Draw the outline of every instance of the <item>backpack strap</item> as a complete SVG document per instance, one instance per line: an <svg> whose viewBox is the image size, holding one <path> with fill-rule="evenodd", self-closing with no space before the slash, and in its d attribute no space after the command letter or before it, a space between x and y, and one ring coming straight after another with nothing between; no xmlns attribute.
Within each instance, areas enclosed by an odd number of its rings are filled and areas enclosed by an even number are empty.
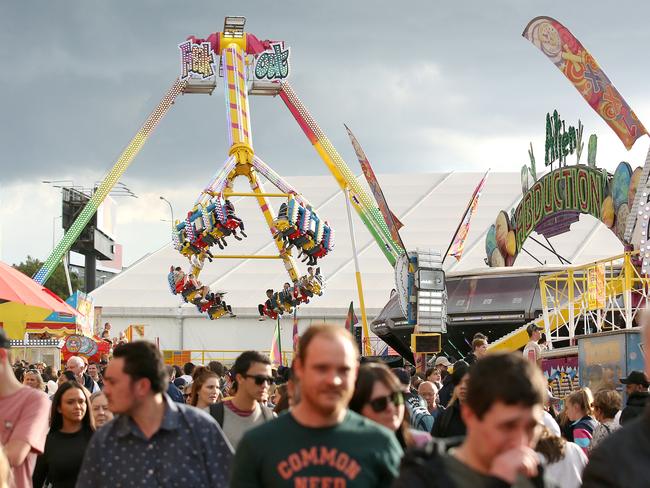
<svg viewBox="0 0 650 488"><path fill-rule="evenodd" d="M223 402L218 402L210 405L209 410L210 415L216 420L220 427L223 427L224 419L224 409L225 407Z"/></svg>
<svg viewBox="0 0 650 488"><path fill-rule="evenodd" d="M262 418L263 418L265 422L273 419L273 410L268 407L260 402L259 402L261 409Z"/></svg>

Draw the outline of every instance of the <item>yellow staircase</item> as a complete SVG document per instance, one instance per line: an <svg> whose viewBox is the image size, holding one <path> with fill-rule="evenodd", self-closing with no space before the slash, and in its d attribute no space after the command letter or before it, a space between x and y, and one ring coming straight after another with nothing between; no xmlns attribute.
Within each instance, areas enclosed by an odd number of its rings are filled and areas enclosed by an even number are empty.
<svg viewBox="0 0 650 488"><path fill-rule="evenodd" d="M529 340L527 328L530 324L535 324L543 329L544 327L544 319L542 315L538 318L518 328L497 340L489 344L488 350L493 351L514 351L523 348ZM566 323L568 319L569 311L568 307L549 313L550 327L550 332L552 332Z"/></svg>
<svg viewBox="0 0 650 488"><path fill-rule="evenodd" d="M632 264L631 257L639 252L626 253L585 265L570 268L540 278L540 289L542 305L547 312L549 323L550 333L569 323L569 312L573 306L573 323L585 317L585 313L599 310L606 311L608 304L618 297L624 296L626 315L633 316L631 293L641 294L644 299L636 301L643 304L648 298L644 290L650 290L650 280L646 277L642 277ZM544 315L518 328L490 344L488 350L514 351L522 348L529 340L526 328L533 323L545 330ZM600 274L601 295L597 297L598 292L594 292L595 278L588 275L595 271ZM554 309L548 304L555 304Z"/></svg>

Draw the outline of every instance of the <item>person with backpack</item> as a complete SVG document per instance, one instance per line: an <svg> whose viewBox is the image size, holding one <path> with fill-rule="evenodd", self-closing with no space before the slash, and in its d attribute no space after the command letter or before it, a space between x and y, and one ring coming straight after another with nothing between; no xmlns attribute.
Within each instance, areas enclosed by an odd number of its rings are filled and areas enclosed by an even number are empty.
<svg viewBox="0 0 650 488"><path fill-rule="evenodd" d="M231 376L236 389L235 395L223 402L210 405L209 412L221 427L225 435L235 450L244 434L246 432L254 427L274 418L275 415L272 410L264 404L269 394L269 388L273 380L271 364L269 358L257 351L244 351L236 360L231 369Z"/></svg>
<svg viewBox="0 0 650 488"><path fill-rule="evenodd" d="M409 451L402 461L400 475L392 486L396 488L414 488L427 487L452 488L469 487L548 487L553 485L544 478L544 472L540 458L533 449L539 437L544 402L548 385L540 369L519 354L497 352L488 355L474 364L468 377L466 401L461 404L462 417L467 427L467 434L464 439L434 439L425 449Z"/></svg>
<svg viewBox="0 0 650 488"><path fill-rule="evenodd" d="M411 392L411 374L406 368L394 368L392 371L399 380L402 387L404 401L408 415L410 426L414 429L426 432L430 432L434 422L434 417L428 412L426 401L416 393Z"/></svg>

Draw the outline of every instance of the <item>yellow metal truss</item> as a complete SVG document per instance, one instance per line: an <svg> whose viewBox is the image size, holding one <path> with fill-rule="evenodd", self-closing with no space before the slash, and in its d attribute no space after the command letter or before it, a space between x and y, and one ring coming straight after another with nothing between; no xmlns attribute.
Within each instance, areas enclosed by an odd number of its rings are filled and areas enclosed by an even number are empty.
<svg viewBox="0 0 650 488"><path fill-rule="evenodd" d="M647 303L650 279L642 275L633 263L634 256L639 252L627 252L616 256L544 276L540 278L540 292L543 310L542 316L532 322L544 329L550 346L560 340L573 341L578 324L583 324L586 332L598 332L632 327L636 325L634 320L637 314ZM489 345L489 350L518 350L529 341L526 329L531 324L526 324Z"/></svg>

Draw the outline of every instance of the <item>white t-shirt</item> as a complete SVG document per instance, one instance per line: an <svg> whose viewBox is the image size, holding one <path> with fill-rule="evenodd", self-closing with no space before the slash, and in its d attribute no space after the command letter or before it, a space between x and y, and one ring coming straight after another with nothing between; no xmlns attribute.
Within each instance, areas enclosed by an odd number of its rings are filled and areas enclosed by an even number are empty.
<svg viewBox="0 0 650 488"><path fill-rule="evenodd" d="M561 435L561 431L559 425L551 415L551 414L544 409L543 416L543 422L544 426L548 428L554 435L560 437Z"/></svg>
<svg viewBox="0 0 650 488"><path fill-rule="evenodd" d="M552 464L546 464L544 470L545 474L545 478L564 488L580 488L582 481L582 473L589 460L581 448L576 444L572 442L566 442L564 458Z"/></svg>
<svg viewBox="0 0 650 488"><path fill-rule="evenodd" d="M526 345L523 351L524 358L528 359L533 362L537 363L541 359L541 355L542 351L541 348L537 342L530 340Z"/></svg>

